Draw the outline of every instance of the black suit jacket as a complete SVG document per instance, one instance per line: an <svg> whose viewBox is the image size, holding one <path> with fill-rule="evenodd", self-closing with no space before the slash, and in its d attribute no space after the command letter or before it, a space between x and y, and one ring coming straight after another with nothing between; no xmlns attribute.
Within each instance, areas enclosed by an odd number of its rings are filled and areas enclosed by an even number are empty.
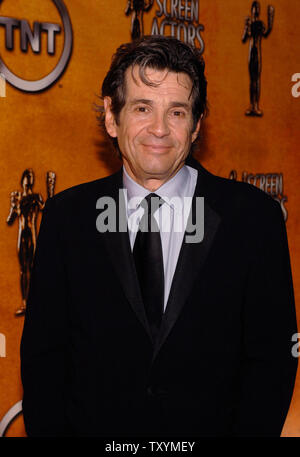
<svg viewBox="0 0 300 457"><path fill-rule="evenodd" d="M121 171L109 177L77 186L62 192L47 201L38 238L21 346L21 367L24 390L23 408L26 430L29 436L211 436L280 436L293 392L297 361L291 354L292 336L297 331L291 274L285 225L279 204L263 192L250 185L213 176L198 164L192 164L199 169L195 196L204 196L205 231L203 242L196 244L183 242L159 338L156 344L152 342L144 310L127 232L98 233L95 221L100 212L95 203L101 196L111 196L117 203L122 181Z"/></svg>

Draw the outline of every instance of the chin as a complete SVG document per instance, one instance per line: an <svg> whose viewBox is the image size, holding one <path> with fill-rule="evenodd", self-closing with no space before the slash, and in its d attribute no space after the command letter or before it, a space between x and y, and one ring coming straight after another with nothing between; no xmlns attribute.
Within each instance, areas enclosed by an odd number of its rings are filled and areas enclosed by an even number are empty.
<svg viewBox="0 0 300 457"><path fill-rule="evenodd" d="M174 166L174 162L169 160L165 160L164 161L162 157L152 157L151 159L145 160L141 164L141 168L147 173L161 174L163 175L169 172Z"/></svg>
<svg viewBox="0 0 300 457"><path fill-rule="evenodd" d="M144 166L143 169L145 175L151 175L159 177L164 177L168 175L169 175L172 170L172 167L166 167L158 166L153 164L152 166Z"/></svg>

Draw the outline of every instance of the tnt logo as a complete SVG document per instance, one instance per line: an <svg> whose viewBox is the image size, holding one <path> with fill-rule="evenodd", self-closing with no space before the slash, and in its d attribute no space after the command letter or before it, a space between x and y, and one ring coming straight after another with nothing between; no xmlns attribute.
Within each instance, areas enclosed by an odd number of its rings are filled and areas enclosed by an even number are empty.
<svg viewBox="0 0 300 457"><path fill-rule="evenodd" d="M6 339L4 334L0 333L0 357L4 358L5 356L6 358Z"/></svg>
<svg viewBox="0 0 300 457"><path fill-rule="evenodd" d="M46 22L39 22L35 21L33 25L33 31L26 20L20 20L8 17L0 16L0 26L5 26L5 41L6 49L12 51L14 48L14 30L20 28L20 47L23 52L28 52L28 43L29 43L34 53L40 53L41 49L41 33L47 33L48 53L52 55L55 53L55 34L61 32L61 28L60 25Z"/></svg>
<svg viewBox="0 0 300 457"><path fill-rule="evenodd" d="M34 78L26 79L20 75L15 74L12 70L13 66L10 62L8 67L4 61L6 59L0 54L0 76L2 73L2 85L0 85L0 96L3 96L3 85L6 81L16 88L23 91L32 93L42 91L48 88L60 78L67 66L72 53L73 35L70 18L67 10L64 4L63 0L46 0L57 9L62 21L62 25L51 22L46 22L43 16L43 22L37 18L33 20L31 26L28 20L21 18L11 17L3 15L0 16L0 29L4 30L0 36L3 41L3 48L10 52L19 47L23 53L27 53L30 46L34 54L41 54L42 43L46 41L47 51L46 55L53 56L56 54L56 45L57 35L60 34L63 39L63 50L54 69L51 72L40 79L34 80ZM3 14L6 3L0 0L1 13Z"/></svg>

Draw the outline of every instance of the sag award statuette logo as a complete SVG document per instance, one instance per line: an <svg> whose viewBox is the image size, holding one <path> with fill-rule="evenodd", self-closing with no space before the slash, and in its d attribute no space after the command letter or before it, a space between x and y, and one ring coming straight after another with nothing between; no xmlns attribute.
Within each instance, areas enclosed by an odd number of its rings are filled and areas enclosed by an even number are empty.
<svg viewBox="0 0 300 457"><path fill-rule="evenodd" d="M171 36L191 45L199 48L203 54L205 45L201 33L204 29L204 25L199 23L199 0L155 0L155 5L158 9L155 10L155 15L152 20L150 35ZM144 12L149 12L154 5L154 0L128 0L125 13L128 17L132 13L131 30L131 38L134 40L143 36L144 32L143 16Z"/></svg>
<svg viewBox="0 0 300 457"><path fill-rule="evenodd" d="M242 41L244 44L248 39L250 40L249 47L248 65L250 78L250 106L248 110L246 110L245 115L250 116L262 116L263 114L259 107L261 76L262 63L261 48L261 44L262 38L267 38L272 30L275 10L273 6L269 5L268 8L268 29L265 25L259 18L260 12L260 5L258 1L253 1L251 9L251 18L248 16L245 21L245 26Z"/></svg>
<svg viewBox="0 0 300 457"><path fill-rule="evenodd" d="M12 225L15 219L19 217L19 228L17 249L20 266L20 280L22 299L22 305L16 311L16 316L24 315L25 311L28 294L30 277L36 245L36 224L38 213L44 209L45 203L41 194L33 193L34 177L33 170L29 168L24 171L21 180L22 192L16 191L11 192L11 205L10 212L7 219L7 224ZM46 177L47 195L50 199L54 194L56 176L54 172L48 171Z"/></svg>
<svg viewBox="0 0 300 457"><path fill-rule="evenodd" d="M61 76L66 68L70 58L72 50L72 45L73 39L72 28L68 12L62 0L52 0L58 11L62 20L64 32L64 44L62 53L56 66L51 72L41 79L35 80L26 80L12 72L6 65L0 54L0 75L13 86L18 89L27 92L33 93L45 90L57 81ZM28 42L34 53L39 54L41 50L41 36L42 32L47 33L47 51L49 55L55 55L55 50L56 34L62 33L60 24L55 24L48 22L41 22L35 21L32 30L27 20L3 16L0 16L0 26L5 27L5 46L8 51L14 50L14 35L15 29L20 29L20 47L22 52L28 52ZM10 0L0 0L0 7L9 1Z"/></svg>
<svg viewBox="0 0 300 457"><path fill-rule="evenodd" d="M126 17L132 13L131 36L132 40L137 39L144 35L143 13L149 11L153 5L154 0L128 0L127 5L125 11Z"/></svg>

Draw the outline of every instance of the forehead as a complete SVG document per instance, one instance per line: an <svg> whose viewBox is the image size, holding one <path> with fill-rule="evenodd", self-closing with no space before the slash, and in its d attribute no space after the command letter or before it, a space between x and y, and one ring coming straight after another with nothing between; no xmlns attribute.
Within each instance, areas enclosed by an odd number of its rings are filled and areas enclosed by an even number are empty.
<svg viewBox="0 0 300 457"><path fill-rule="evenodd" d="M147 94L154 97L168 96L171 98L176 97L188 101L191 99L192 83L191 79L187 74L182 72L177 73L167 70L169 69L161 70L146 67L144 70L144 75L146 82L143 81L140 74L140 67L136 66L127 69L125 74L126 96L126 101L132 97L135 97Z"/></svg>

